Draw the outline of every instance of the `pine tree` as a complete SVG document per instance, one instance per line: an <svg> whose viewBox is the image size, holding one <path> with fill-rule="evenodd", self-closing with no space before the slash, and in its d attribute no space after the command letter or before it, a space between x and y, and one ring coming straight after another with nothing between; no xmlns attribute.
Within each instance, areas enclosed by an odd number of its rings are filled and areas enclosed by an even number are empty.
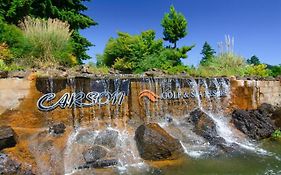
<svg viewBox="0 0 281 175"><path fill-rule="evenodd" d="M200 62L201 65L205 65L206 64L213 58L214 58L214 54L217 53L212 48L206 41L203 46L202 52L201 53L203 56Z"/></svg>
<svg viewBox="0 0 281 175"><path fill-rule="evenodd" d="M162 20L161 24L163 28L163 30L164 40L174 44L173 48L176 48L177 46L177 41L187 35L187 22L183 14L179 13L175 10L174 6L171 6L170 8L170 12L165 14L163 19Z"/></svg>
<svg viewBox="0 0 281 175"><path fill-rule="evenodd" d="M4 0L0 2L0 16L3 16L5 21L8 23L17 25L25 16L29 16L39 18L46 18L44 19L52 18L56 18L61 20L66 21L70 24L70 28L74 31L72 35L74 51L74 53L80 63L84 60L91 58L86 54L87 48L93 45L85 38L80 35L79 32L80 29L84 29L93 25L97 24L94 20L82 13L84 11L88 8L82 3L85 1L90 1L88 0L70 0L72 1L66 0Z"/></svg>
<svg viewBox="0 0 281 175"><path fill-rule="evenodd" d="M261 64L259 58L255 55L254 55L249 59L247 59L247 63L250 64L257 65Z"/></svg>

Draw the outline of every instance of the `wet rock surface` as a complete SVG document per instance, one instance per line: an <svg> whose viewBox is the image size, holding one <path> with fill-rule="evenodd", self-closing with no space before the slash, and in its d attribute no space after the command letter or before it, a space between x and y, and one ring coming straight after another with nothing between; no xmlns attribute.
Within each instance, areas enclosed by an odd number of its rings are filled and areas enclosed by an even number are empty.
<svg viewBox="0 0 281 175"><path fill-rule="evenodd" d="M17 137L13 129L9 126L1 126L0 129L0 150L4 149L5 148L13 147L15 146L17 142L16 139Z"/></svg>
<svg viewBox="0 0 281 175"><path fill-rule="evenodd" d="M206 139L210 144L215 145L225 142L223 138L219 137L216 128L216 126L213 120L204 112L199 109L196 109L190 113L191 119L194 125L194 132L199 135Z"/></svg>
<svg viewBox="0 0 281 175"><path fill-rule="evenodd" d="M66 126L65 127L64 123L55 123L57 124L53 124L53 125L49 127L49 133L56 134L63 134L65 132Z"/></svg>
<svg viewBox="0 0 281 175"><path fill-rule="evenodd" d="M100 146L95 146L83 152L83 156L85 161L87 162L85 163L91 163L95 162L100 159L105 157L107 154L107 150L104 148Z"/></svg>
<svg viewBox="0 0 281 175"><path fill-rule="evenodd" d="M190 113L191 119L191 121L194 125L194 132L199 135L206 139L211 145L215 145L219 150L225 153L235 154L236 153L241 153L242 151L238 144L234 144L236 143L228 144L226 143L225 139L219 136L216 129L216 125L214 122L206 113L199 109L196 109Z"/></svg>
<svg viewBox="0 0 281 175"><path fill-rule="evenodd" d="M269 105L264 104L264 105L255 110L243 110L237 109L233 111L232 116L232 121L236 128L243 132L245 134L249 137L253 139L257 139L257 140L270 137L273 132L274 132L276 128L273 122L270 117L274 109Z"/></svg>
<svg viewBox="0 0 281 175"><path fill-rule="evenodd" d="M63 78L53 78L45 77L41 77L36 79L36 89L41 92L45 94L48 93L56 93L61 91L66 88L67 82L67 80Z"/></svg>
<svg viewBox="0 0 281 175"><path fill-rule="evenodd" d="M141 157L146 160L157 160L174 159L178 158L183 152L183 149L179 141L170 135L162 128L157 124L155 123L152 123L148 124L139 126L135 132L135 138L138 150Z"/></svg>
<svg viewBox="0 0 281 175"><path fill-rule="evenodd" d="M0 153L0 174L3 175L10 175L14 174L25 175L34 175L34 174L31 169L31 167L28 167L22 166L22 164L18 162L17 161L12 159L7 155L3 153Z"/></svg>
<svg viewBox="0 0 281 175"><path fill-rule="evenodd" d="M84 165L79 166L77 169L95 168L104 168L110 166L116 165L118 164L118 160L114 159L106 159L104 160L100 160L94 161L96 162L87 163Z"/></svg>
<svg viewBox="0 0 281 175"><path fill-rule="evenodd" d="M101 131L97 136L94 143L96 144L105 146L109 148L113 148L117 145L116 144L118 137L118 132L114 130L103 130L105 131Z"/></svg>

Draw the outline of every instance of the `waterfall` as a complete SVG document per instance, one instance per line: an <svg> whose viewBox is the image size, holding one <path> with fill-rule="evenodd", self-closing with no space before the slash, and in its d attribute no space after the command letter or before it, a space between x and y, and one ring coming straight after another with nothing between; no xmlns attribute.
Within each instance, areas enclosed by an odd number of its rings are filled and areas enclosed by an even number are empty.
<svg viewBox="0 0 281 175"><path fill-rule="evenodd" d="M234 128L230 126L230 121L229 117L224 116L223 106L227 106L227 104L222 104L222 101L221 96L226 95L227 102L230 98L230 84L226 82L227 81L223 78L219 79L215 78L210 80L210 84L214 84L215 88L214 103L209 103L210 106L211 104L211 110L209 109L202 108L202 106L198 105L199 108L203 111L213 120L216 125L216 129L218 133L219 136L221 137L230 145L234 143L245 149L253 151L261 154L265 154L268 153L264 150L258 147L245 138L235 134L234 129ZM212 94L209 90L209 89L207 85L206 80L203 80L203 83L206 88L205 87L205 92L207 100L207 101L211 102L210 95L208 94ZM198 85L194 85L192 88L197 88L197 90L195 89L197 98L195 98L199 101L198 104L201 104L201 99L199 95L198 91ZM213 104L215 104L215 110L213 105ZM193 83L197 83L194 80Z"/></svg>
<svg viewBox="0 0 281 175"><path fill-rule="evenodd" d="M87 104L94 104L89 108L83 108L75 105L71 107L71 117L73 129L70 131L64 152L64 173L71 174L80 171L78 167L86 163L82 154L85 150L100 144L96 141L100 134L106 131L117 133L116 140L116 146L112 148L105 145L101 145L108 153L110 158L117 159L118 164L112 168L121 173L129 173L137 168L146 171L150 167L140 158L134 138L136 128L143 123L149 123L156 122L170 134L179 140L186 154L192 157L199 157L211 155L216 151L216 147L200 136L193 131L194 127L190 121L190 114L194 109L198 108L208 115L215 125L218 136L224 139L229 146L233 144L239 145L242 148L261 154L267 154L265 150L259 148L232 127L230 123L230 118L226 116L226 111L230 98L230 83L228 79L224 78L210 78L206 79L196 78L176 78L172 77L162 78L152 78L142 77L135 81L129 78L119 77L120 78L102 79L85 79L69 78L67 81L70 92L75 94L83 91L87 97L93 97L89 99L83 99L79 102ZM49 80L50 92L53 92L54 81ZM147 91L149 95L140 98L139 94ZM92 92L92 96L87 96L89 92Z"/></svg>

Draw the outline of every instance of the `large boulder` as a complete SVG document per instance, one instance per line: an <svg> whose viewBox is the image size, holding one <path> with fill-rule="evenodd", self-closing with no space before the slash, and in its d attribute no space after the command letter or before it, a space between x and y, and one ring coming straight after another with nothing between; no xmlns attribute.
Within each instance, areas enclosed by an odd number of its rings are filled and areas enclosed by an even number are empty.
<svg viewBox="0 0 281 175"><path fill-rule="evenodd" d="M16 135L12 128L9 126L1 126L0 129L0 150L4 149L5 148L13 147L15 146L17 142L16 141L17 136Z"/></svg>
<svg viewBox="0 0 281 175"><path fill-rule="evenodd" d="M215 145L225 143L225 141L223 138L219 137L217 132L215 123L214 122L206 113L199 109L196 109L190 113L191 121L193 122L194 126L194 131L196 134L201 136L207 140L210 144Z"/></svg>
<svg viewBox="0 0 281 175"><path fill-rule="evenodd" d="M183 149L179 140L174 138L170 135L162 128L157 124L155 123L152 123L148 124L144 124L138 127L136 131L135 132L135 138L137 147L140 155L143 159L148 160L157 160L174 159L179 158L179 156L183 153Z"/></svg>
<svg viewBox="0 0 281 175"><path fill-rule="evenodd" d="M232 116L232 121L233 123L236 127L238 129L248 136L253 139L261 139L266 138L271 136L271 135L275 130L276 129L273 123L270 118L271 109L267 108L264 108L265 106L262 107L255 110L242 110L238 109L233 111Z"/></svg>
<svg viewBox="0 0 281 175"><path fill-rule="evenodd" d="M199 109L196 109L190 113L190 119L191 121L194 125L194 132L198 135L202 136L204 138L212 145L216 146L219 151L223 151L221 153L239 154L243 152L242 151L238 145L234 143L232 143L230 144L225 141L225 139L219 136L216 129L216 125L215 123L206 113Z"/></svg>
<svg viewBox="0 0 281 175"><path fill-rule="evenodd" d="M91 163L95 162L100 159L105 157L107 154L107 150L100 146L95 146L89 149L84 151L83 154L84 159L86 162L87 163Z"/></svg>
<svg viewBox="0 0 281 175"><path fill-rule="evenodd" d="M103 130L105 131L101 131L96 138L94 142L94 143L98 145L102 145L107 147L110 148L114 148L116 145L118 138L118 131L112 130Z"/></svg>

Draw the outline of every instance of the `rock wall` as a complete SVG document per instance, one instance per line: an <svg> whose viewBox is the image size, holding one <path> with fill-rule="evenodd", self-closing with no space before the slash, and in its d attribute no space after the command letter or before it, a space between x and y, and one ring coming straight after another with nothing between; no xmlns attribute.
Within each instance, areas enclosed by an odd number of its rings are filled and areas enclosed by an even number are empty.
<svg viewBox="0 0 281 175"><path fill-rule="evenodd" d="M47 127L51 124L57 122L63 122L68 125L75 125L78 123L88 123L99 118L106 122L122 118L124 123L132 118L144 122L148 121L151 122L158 117L163 117L167 114L171 114L175 117L185 115L196 108L200 105L206 106L212 103L212 99L207 99L204 95L200 96L202 104L197 104L195 95L192 98L192 90L188 82L189 78L152 78L148 77L136 78L126 78L124 77L117 79L113 77L103 79L78 77L74 79L58 78L52 79L48 78L39 78L31 80L14 78L0 79L0 116L1 124L10 125L16 127L38 128ZM221 93L221 106L229 113L233 108L246 109L254 109L263 103L268 103L274 105L281 105L281 81L275 81L238 80L234 79L229 80L222 78L223 82L230 82L230 99ZM85 100L87 95L96 95L87 93L93 91L104 97L98 99L90 98L95 100L96 104L89 107L81 108L72 108L71 105L61 106L49 111L43 111L38 109L38 100L48 93L54 93L56 96L53 101L43 103L50 106L62 98L65 93L69 93L67 100L71 100L71 93L83 90L85 97L81 102L90 103L90 101ZM209 92L217 86L222 89L224 84L219 82L212 84L212 79L205 79L203 84L200 79L191 80L198 83L198 93L205 94L204 83L209 84ZM102 94L106 88L112 94ZM116 95L116 91L125 93ZM164 91L167 91L171 93L162 94ZM185 98L183 93L187 93L187 97Z"/></svg>
<svg viewBox="0 0 281 175"><path fill-rule="evenodd" d="M231 105L236 108L243 109L255 109L263 103L268 103L274 105L280 106L281 104L281 81L277 81L247 80L231 80Z"/></svg>

